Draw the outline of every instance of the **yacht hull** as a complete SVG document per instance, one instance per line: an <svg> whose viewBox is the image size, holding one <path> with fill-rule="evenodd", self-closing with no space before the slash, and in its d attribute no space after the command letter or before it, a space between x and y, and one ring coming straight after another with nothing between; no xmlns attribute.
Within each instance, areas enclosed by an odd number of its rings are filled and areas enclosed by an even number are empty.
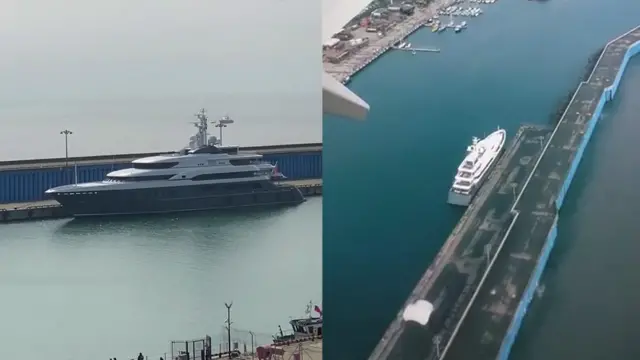
<svg viewBox="0 0 640 360"><path fill-rule="evenodd" d="M205 185L119 190L105 190L94 192L55 192L50 195L64 207L63 208L75 217L133 215L186 212L192 211L215 210L263 206L294 205L304 202L305 198L297 187L288 185L278 185L266 183L262 190L248 190L232 192L221 192L219 188Z"/></svg>
<svg viewBox="0 0 640 360"><path fill-rule="evenodd" d="M448 200L447 202L452 205L459 206L469 206L472 200L477 192L477 187L475 187L468 193L458 193L452 190L449 191Z"/></svg>

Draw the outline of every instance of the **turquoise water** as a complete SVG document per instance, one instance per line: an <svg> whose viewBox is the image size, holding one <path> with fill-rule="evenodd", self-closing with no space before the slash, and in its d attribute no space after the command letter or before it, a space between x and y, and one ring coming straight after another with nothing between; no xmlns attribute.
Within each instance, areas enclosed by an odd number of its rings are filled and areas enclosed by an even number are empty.
<svg viewBox="0 0 640 360"><path fill-rule="evenodd" d="M367 122L359 123L329 118L324 123L324 168L323 267L324 307L328 315L325 357L333 359L359 359L367 356L463 212L445 205L446 195L455 169L471 136L487 133L499 125L512 133L522 123L547 123L561 100L575 88L589 56L612 38L637 25L640 3L620 0L606 2L557 0L544 3L506 0L487 7L484 15L469 22L469 29L463 34L420 32L409 39L414 46L435 46L443 49L440 54L389 53L354 78L351 87L370 103L372 110ZM566 359L570 355L596 356L594 351L577 352L587 345L602 350L625 340L602 345L596 342L564 342L554 329L561 327L577 340L585 327L593 327L591 312L600 311L600 318L608 318L606 309L616 306L621 314L634 308L605 300L580 288L596 270L593 260L581 253L588 251L575 242L579 226L597 217L601 235L608 234L606 224L616 224L603 209L611 204L596 203L591 214L578 213L575 198L583 185L576 185L569 195L569 203L561 220L558 250L552 257L552 268L542 281L550 283L538 305L546 322L528 319L512 357L518 359ZM560 317L551 315L561 303L554 301L554 288L573 294L572 289L582 296L564 296L564 306L573 307L573 316L567 320L568 313ZM584 172L600 172L588 154L581 172L589 185L598 180ZM624 281L602 283L612 295L623 295ZM597 152L598 139L606 135L596 134L589 155ZM588 254L596 260L606 253L599 248ZM603 161L625 158L620 153L607 155ZM625 195L616 183L610 183L611 192ZM575 257L572 269L563 259L571 254ZM607 340L618 332L601 329ZM620 333L624 332L622 325L609 318L608 327L618 324ZM612 253L609 263L619 262L619 256ZM633 140L627 140L619 149L626 150ZM600 298L599 302L583 300L590 297ZM616 103L607 110L613 115ZM604 175L600 181L613 181Z"/></svg>
<svg viewBox="0 0 640 360"><path fill-rule="evenodd" d="M210 335L216 350L221 342L226 315L225 302L232 302L233 340L251 345L249 331L253 331L258 344L269 343L279 324L286 328L289 317L302 316L308 301L321 301L321 226L322 198L313 198L297 207L224 214L207 213L177 216L83 221L61 220L0 225L0 288L3 294L0 309L0 358L27 360L48 359L75 360L119 358L127 360L141 351L155 360L168 351L170 341L195 339Z"/></svg>

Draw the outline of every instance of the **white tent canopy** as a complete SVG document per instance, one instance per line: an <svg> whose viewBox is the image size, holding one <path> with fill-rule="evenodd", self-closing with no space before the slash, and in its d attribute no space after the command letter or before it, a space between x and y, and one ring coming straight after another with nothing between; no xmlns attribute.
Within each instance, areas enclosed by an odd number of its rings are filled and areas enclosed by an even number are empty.
<svg viewBox="0 0 640 360"><path fill-rule="evenodd" d="M412 321L418 323L423 326L427 324L432 313L435 307L428 301L420 299L413 303L407 306L403 312L403 320L408 321Z"/></svg>
<svg viewBox="0 0 640 360"><path fill-rule="evenodd" d="M369 105L339 82L328 74L323 74L323 113L336 115L352 119L363 120L369 112ZM366 7L370 2L370 0L323 0L322 33L322 44L327 41L336 33L341 30L344 25Z"/></svg>

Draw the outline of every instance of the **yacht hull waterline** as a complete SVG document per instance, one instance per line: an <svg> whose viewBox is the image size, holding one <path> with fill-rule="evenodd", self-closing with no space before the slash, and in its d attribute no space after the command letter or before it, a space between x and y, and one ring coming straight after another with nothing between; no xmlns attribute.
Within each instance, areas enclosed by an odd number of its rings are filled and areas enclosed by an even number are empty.
<svg viewBox="0 0 640 360"><path fill-rule="evenodd" d="M69 185L67 189L56 188L49 194L62 205L64 209L75 217L133 215L172 213L240 208L287 205L298 205L306 200L298 188L290 185L278 185L266 182L260 184L263 188L259 190L255 190L248 188L259 184L247 184L247 188L233 191L217 191L209 185L171 187L128 190L108 190L97 192L84 192L79 188Z"/></svg>
<svg viewBox="0 0 640 360"><path fill-rule="evenodd" d="M452 205L461 206L469 206L469 205L486 179L491 173L504 149L504 145L506 140L506 131L502 129L498 129L482 140L474 138L472 144L468 147L466 156L458 168L452 187L450 189L447 202Z"/></svg>

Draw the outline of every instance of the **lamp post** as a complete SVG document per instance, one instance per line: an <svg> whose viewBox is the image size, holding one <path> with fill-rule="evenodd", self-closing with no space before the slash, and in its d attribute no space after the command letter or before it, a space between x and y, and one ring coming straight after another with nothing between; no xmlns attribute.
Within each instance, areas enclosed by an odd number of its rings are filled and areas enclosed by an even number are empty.
<svg viewBox="0 0 640 360"><path fill-rule="evenodd" d="M231 323L232 325L230 313L233 302L229 303L225 303L225 305L227 309L227 313L226 328L227 332L228 348L228 353L230 358L231 354Z"/></svg>
<svg viewBox="0 0 640 360"><path fill-rule="evenodd" d="M64 135L65 139L65 167L69 166L68 165L68 136L73 134L73 132L67 129L64 130L59 133L62 135Z"/></svg>
<svg viewBox="0 0 640 360"><path fill-rule="evenodd" d="M222 145L222 142L223 128L227 127L227 125L235 123L233 122L235 121L228 116L225 116L216 122L213 122L216 124L215 127L219 128L219 145Z"/></svg>

